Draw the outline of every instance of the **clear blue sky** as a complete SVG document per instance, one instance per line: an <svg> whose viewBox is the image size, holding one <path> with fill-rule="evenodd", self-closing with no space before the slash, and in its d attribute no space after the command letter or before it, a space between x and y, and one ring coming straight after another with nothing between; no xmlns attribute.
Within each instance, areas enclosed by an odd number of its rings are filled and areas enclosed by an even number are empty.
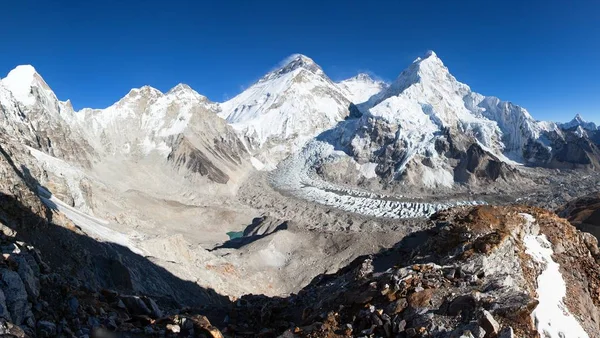
<svg viewBox="0 0 600 338"><path fill-rule="evenodd" d="M435 50L456 77L482 94L497 96L524 106L538 119L567 120L580 111L588 120L600 121L600 1L513 0L503 1L376 1L329 0L281 1L264 0L222 1L113 1L46 1L2 1L0 25L0 77L19 64L33 64L61 99L71 99L75 107L106 107L126 94L130 88L147 84L165 91L182 81L216 102L234 96L291 53L302 53L314 58L335 81L351 76L360 71L369 71L391 81L415 58L429 49Z"/></svg>

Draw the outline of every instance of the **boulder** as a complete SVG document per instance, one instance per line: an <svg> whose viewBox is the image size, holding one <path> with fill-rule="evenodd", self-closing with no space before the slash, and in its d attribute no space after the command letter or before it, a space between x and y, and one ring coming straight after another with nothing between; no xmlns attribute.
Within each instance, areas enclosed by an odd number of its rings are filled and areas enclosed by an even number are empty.
<svg viewBox="0 0 600 338"><path fill-rule="evenodd" d="M34 270L30 266L26 258L20 255L15 257L15 260L18 264L18 273L25 286L26 291L29 296L31 301L34 302L38 299L40 292L40 284L39 280L36 276Z"/></svg>
<svg viewBox="0 0 600 338"><path fill-rule="evenodd" d="M57 329L56 324L52 323L54 322L46 321L42 320L37 323L37 329L38 337L55 337L57 332Z"/></svg>
<svg viewBox="0 0 600 338"><path fill-rule="evenodd" d="M498 334L500 330L500 326L498 322L496 321L491 313L486 310L483 310L481 319L480 319L479 323L486 333L485 337L488 338L492 338L497 337Z"/></svg>
<svg viewBox="0 0 600 338"><path fill-rule="evenodd" d="M26 319L30 310L30 305L28 301L28 295L25 286L18 273L7 269L0 269L0 286L5 296L6 306L11 315L12 322L17 325L21 325Z"/></svg>

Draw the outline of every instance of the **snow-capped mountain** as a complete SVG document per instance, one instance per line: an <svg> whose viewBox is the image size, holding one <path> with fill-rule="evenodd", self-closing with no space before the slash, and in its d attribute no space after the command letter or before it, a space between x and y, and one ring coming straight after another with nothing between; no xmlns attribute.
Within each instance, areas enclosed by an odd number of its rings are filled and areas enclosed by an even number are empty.
<svg viewBox="0 0 600 338"><path fill-rule="evenodd" d="M0 111L3 117L0 121L0 131L15 141L76 166L88 167L119 158L123 161L149 161L157 166L167 164L185 176L196 174L211 181L224 184L250 167L249 157L244 146L233 129L217 116L218 106L186 85L180 83L165 94L149 86L131 90L125 97L106 109L83 109L76 113L69 101L60 101L42 77L31 65L17 66L0 82Z"/></svg>
<svg viewBox="0 0 600 338"><path fill-rule="evenodd" d="M235 129L239 131L253 152L259 151L262 160L274 165L279 160L299 148L308 140L322 131L332 127L352 113L353 105L338 86L327 77L321 68L311 59L303 55L294 55L284 62L283 66L267 74L249 88L229 101L222 103L220 116L227 120Z"/></svg>
<svg viewBox="0 0 600 338"><path fill-rule="evenodd" d="M579 127L584 130L587 131L596 131L600 128L598 125L597 127L595 123L585 121L581 115L580 114L576 114L576 116L570 121L566 123L563 123L559 124L560 127L567 130L573 129L577 129Z"/></svg>
<svg viewBox="0 0 600 338"><path fill-rule="evenodd" d="M347 93L346 95L353 103L357 104L365 102L372 96L379 93L387 87L387 84L383 81L379 80L375 80L365 73L361 73L353 77L339 82L338 81L338 86Z"/></svg>
<svg viewBox="0 0 600 338"><path fill-rule="evenodd" d="M165 93L149 86L131 90L125 97L106 109L84 109L77 113L78 122L87 133L91 143L107 156L120 156L133 159L142 159L152 155L172 163L178 168L182 168L209 178L218 183L227 183L231 174L248 165L248 156L243 145L233 130L218 115L218 106L186 85L180 84Z"/></svg>
<svg viewBox="0 0 600 338"><path fill-rule="evenodd" d="M0 129L8 136L25 145L44 151L53 156L73 161L86 166L90 159L95 156L95 152L89 145L80 131L74 124L75 118L75 113L70 101L60 101L44 80L31 65L23 65L15 68L4 78L0 82L0 107L3 117L0 121Z"/></svg>
<svg viewBox="0 0 600 338"><path fill-rule="evenodd" d="M336 149L343 149L356 162L357 168L362 168L355 175L364 175L364 167L371 168L365 177L378 176L386 181L400 181L406 184L434 187L452 187L456 182L474 183L480 180L492 181L507 180L515 175L514 166L520 164L538 166L561 167L575 165L597 165L596 150L593 142L589 145L575 145L555 123L535 121L525 109L507 101L473 92L470 87L456 80L435 53L430 51L424 57L416 59L391 85L359 106L364 113L361 119L343 122L336 128L323 134L319 139L334 145ZM322 155L330 159L331 154ZM567 144L571 151L565 151ZM339 169L330 166L334 172ZM320 170L327 177L326 170Z"/></svg>

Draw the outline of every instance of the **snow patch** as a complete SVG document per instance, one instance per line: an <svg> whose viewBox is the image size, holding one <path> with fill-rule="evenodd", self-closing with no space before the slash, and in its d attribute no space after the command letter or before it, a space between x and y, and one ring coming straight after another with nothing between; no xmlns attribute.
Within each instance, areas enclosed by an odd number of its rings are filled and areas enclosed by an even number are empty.
<svg viewBox="0 0 600 338"><path fill-rule="evenodd" d="M376 178L377 176L376 171L377 163L366 163L361 165L357 164L359 172L366 178L369 179Z"/></svg>
<svg viewBox="0 0 600 338"><path fill-rule="evenodd" d="M40 198L48 207L59 210L76 225L87 234L97 239L118 244L128 248L133 252L143 256L147 256L147 253L141 249L137 248L128 236L108 228L105 225L109 223L104 220L90 216L68 205L46 190L40 187Z"/></svg>
<svg viewBox="0 0 600 338"><path fill-rule="evenodd" d="M566 295L566 285L560 270L560 266L552 258L553 251L552 246L545 235L526 235L524 239L524 243L526 247L526 252L537 262L545 265L545 270L537 277L537 291L539 303L532 314L537 330L542 337L555 338L589 338L588 334L584 331L577 319L570 313L563 300ZM522 214L526 221L531 223L535 222L535 218L528 214Z"/></svg>
<svg viewBox="0 0 600 338"><path fill-rule="evenodd" d="M260 170L258 171L265 169L265 166L261 161L254 157L251 157L250 159L251 163L255 169Z"/></svg>

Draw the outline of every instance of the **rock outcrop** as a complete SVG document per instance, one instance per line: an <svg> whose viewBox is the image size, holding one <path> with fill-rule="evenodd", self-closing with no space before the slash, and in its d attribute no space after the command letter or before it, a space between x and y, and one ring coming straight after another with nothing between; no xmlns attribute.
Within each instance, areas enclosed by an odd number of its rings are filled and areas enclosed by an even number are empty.
<svg viewBox="0 0 600 338"><path fill-rule="evenodd" d="M597 263L597 250L590 246L586 237L567 222L546 210L527 207L483 207L459 208L439 213L432 217L433 228L407 237L394 248L373 256L359 258L336 274L319 276L298 294L285 298L268 298L260 296L245 296L235 303L227 332L239 336L276 335L281 333L285 337L340 337L344 336L411 337L592 337L600 335L600 329L596 324L599 314L598 288L600 281L600 268ZM545 279L554 268L558 274L552 280ZM556 288L548 288L548 283L553 283Z"/></svg>

